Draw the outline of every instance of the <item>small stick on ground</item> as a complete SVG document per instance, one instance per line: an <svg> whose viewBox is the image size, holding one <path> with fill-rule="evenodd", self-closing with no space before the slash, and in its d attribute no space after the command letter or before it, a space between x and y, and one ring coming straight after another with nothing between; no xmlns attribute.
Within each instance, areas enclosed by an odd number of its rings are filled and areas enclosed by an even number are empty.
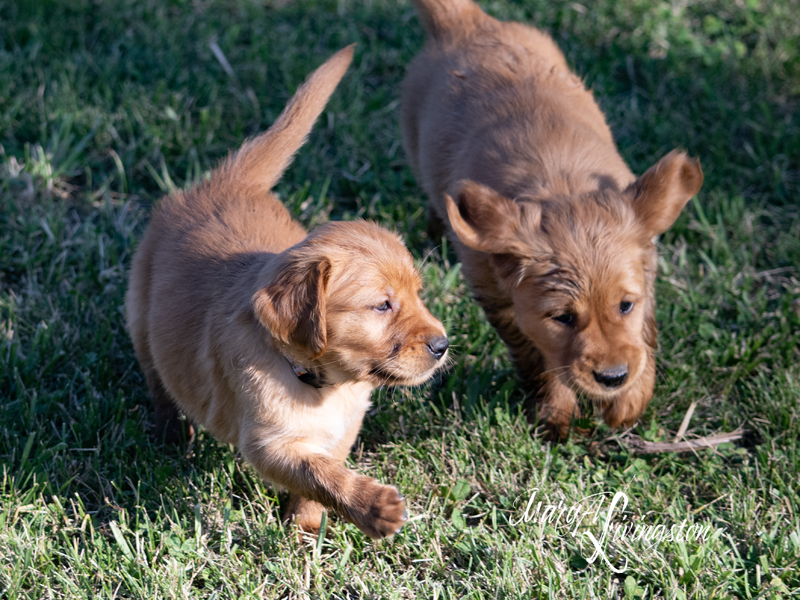
<svg viewBox="0 0 800 600"><path fill-rule="evenodd" d="M742 429L738 429L733 432L717 434L710 436L677 442L649 442L636 435L629 434L615 438L620 444L635 453L640 454L648 454L666 452L676 452L693 451L699 449L713 447L740 439L745 435L746 431Z"/></svg>

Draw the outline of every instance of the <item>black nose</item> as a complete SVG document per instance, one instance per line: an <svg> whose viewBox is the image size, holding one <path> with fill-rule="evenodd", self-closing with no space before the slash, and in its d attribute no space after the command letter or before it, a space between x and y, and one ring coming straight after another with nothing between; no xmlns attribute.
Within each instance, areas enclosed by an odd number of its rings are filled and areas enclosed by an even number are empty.
<svg viewBox="0 0 800 600"><path fill-rule="evenodd" d="M620 386L627 380L628 374L627 366L622 365L598 372L594 371L594 377L597 382L609 388L615 388Z"/></svg>
<svg viewBox="0 0 800 600"><path fill-rule="evenodd" d="M446 336L439 336L428 341L427 346L432 355L437 359L440 359L442 357L449 347L449 342Z"/></svg>

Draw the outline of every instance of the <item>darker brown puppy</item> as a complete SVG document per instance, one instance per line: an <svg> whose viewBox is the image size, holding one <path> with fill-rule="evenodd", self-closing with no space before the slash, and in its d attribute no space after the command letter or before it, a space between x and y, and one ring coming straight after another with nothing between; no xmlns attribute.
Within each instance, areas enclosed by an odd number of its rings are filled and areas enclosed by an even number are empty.
<svg viewBox="0 0 800 600"><path fill-rule="evenodd" d="M486 15L472 0L413 0L429 37L425 48L411 64L403 88L402 119L405 147L416 175L429 196L429 214L434 235L445 225L475 296L508 347L524 384L534 395L534 415L547 420L556 433L563 436L578 412L576 392L599 403L606 423L614 427L633 424L650 401L654 389L656 330L654 315L655 238L671 226L688 200L699 191L703 178L699 163L681 152L671 151L637 180L619 155L602 113L549 36L519 23L502 23Z"/></svg>
<svg viewBox="0 0 800 600"><path fill-rule="evenodd" d="M314 72L268 131L247 143L198 187L171 195L159 203L133 261L126 303L128 324L136 353L155 403L159 430L172 438L180 431L179 410L223 442L235 444L262 477L288 489L292 495L287 516L308 532L318 530L323 507L332 508L373 539L395 534L405 521L404 500L397 489L345 468L344 461L359 431L374 387L385 385L415 385L425 381L445 362L448 345L442 324L429 313L419 298L420 278L400 237L368 222L328 223L308 235L270 191L307 135L351 61L354 49L348 46Z"/></svg>

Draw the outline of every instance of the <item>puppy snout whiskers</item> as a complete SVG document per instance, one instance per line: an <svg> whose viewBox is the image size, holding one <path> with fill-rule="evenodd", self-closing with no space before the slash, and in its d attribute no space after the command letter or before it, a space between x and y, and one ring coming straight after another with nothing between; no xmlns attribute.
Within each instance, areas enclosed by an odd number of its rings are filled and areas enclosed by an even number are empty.
<svg viewBox="0 0 800 600"><path fill-rule="evenodd" d="M432 355L437 359L441 359L449 347L449 342L446 336L438 336L427 341L427 346Z"/></svg>
<svg viewBox="0 0 800 600"><path fill-rule="evenodd" d="M593 372L595 380L599 383L610 388L616 388L622 385L628 378L628 370L626 366L621 365L601 371L595 371Z"/></svg>

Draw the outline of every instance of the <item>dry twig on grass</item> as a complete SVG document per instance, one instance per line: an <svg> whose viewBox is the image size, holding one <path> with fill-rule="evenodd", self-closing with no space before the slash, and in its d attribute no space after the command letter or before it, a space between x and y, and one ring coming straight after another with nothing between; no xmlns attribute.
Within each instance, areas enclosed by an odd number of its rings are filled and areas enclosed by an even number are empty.
<svg viewBox="0 0 800 600"><path fill-rule="evenodd" d="M740 439L745 435L746 431L742 429L738 429L732 432L724 433L678 442L649 442L636 435L628 434L615 438L622 446L635 453L640 454L645 454L667 452L680 452L691 451L704 448L714 447L727 442L731 442Z"/></svg>

